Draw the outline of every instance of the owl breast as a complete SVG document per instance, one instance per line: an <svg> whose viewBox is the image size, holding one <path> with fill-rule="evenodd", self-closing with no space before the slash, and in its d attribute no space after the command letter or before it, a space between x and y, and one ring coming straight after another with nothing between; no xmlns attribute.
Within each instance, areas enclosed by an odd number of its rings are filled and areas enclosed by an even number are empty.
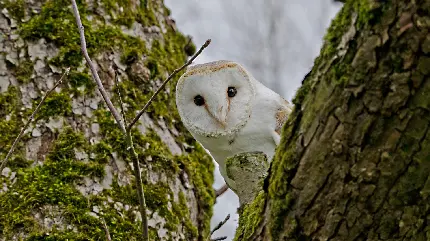
<svg viewBox="0 0 430 241"><path fill-rule="evenodd" d="M198 135L194 136L211 154L212 156L219 165L220 171L228 183L229 180L226 177L225 162L226 158L240 153L249 152L260 151L266 154L269 160L271 160L275 152L276 145L272 135L276 125L276 109L278 105L276 104L278 96L273 97L271 94L272 92L264 87L260 87L255 100L252 105L251 115L244 126L235 133L223 136L219 136L215 138Z"/></svg>
<svg viewBox="0 0 430 241"><path fill-rule="evenodd" d="M244 127L237 132L233 134L216 138L210 138L204 137L196 138L211 154L221 167L219 168L224 168L224 160L228 157L236 154L245 152L262 151L271 159L275 151L276 146L271 135L270 123L275 121L267 121L250 118L250 119Z"/></svg>

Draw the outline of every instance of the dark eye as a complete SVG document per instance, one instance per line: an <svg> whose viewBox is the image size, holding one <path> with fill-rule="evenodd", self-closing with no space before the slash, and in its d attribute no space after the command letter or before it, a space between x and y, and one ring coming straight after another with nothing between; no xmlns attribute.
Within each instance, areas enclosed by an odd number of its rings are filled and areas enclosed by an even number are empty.
<svg viewBox="0 0 430 241"><path fill-rule="evenodd" d="M235 87L228 87L227 93L229 97L234 97L237 93L237 91Z"/></svg>
<svg viewBox="0 0 430 241"><path fill-rule="evenodd" d="M194 97L194 102L197 106L201 106L205 104L205 100L204 99L201 95L198 95Z"/></svg>

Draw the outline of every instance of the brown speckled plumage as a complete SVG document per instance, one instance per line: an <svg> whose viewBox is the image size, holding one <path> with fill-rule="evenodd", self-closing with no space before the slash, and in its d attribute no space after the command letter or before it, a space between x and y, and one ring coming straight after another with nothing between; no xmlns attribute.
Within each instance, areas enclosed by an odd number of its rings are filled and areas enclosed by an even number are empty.
<svg viewBox="0 0 430 241"><path fill-rule="evenodd" d="M285 104L283 107L279 108L276 114L276 126L275 130L280 136L282 128L283 124L287 121L288 117L292 111L291 106L288 101L284 100Z"/></svg>
<svg viewBox="0 0 430 241"><path fill-rule="evenodd" d="M237 63L225 60L218 60L220 61L208 62L210 63L199 64L193 65L187 68L186 73L182 76L185 77L190 76L198 74L202 74L206 73L215 72L225 68L232 68L237 67L244 76L248 76L245 70L238 64Z"/></svg>

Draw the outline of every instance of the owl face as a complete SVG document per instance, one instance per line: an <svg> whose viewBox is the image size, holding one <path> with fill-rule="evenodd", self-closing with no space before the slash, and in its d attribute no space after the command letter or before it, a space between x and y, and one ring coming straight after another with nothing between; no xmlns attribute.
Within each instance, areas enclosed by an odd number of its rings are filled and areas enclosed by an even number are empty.
<svg viewBox="0 0 430 241"><path fill-rule="evenodd" d="M205 64L192 66L186 72L179 80L176 89L176 102L179 113L184 124L190 131L208 137L213 137L231 134L238 130L245 125L251 114L251 103L255 94L254 87L250 76L243 67L233 62L223 61L218 61Z"/></svg>

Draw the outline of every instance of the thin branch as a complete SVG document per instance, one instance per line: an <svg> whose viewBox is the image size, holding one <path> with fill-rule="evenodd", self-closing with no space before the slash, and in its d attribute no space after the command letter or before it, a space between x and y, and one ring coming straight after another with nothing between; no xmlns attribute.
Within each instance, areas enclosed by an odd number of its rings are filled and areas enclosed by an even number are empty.
<svg viewBox="0 0 430 241"><path fill-rule="evenodd" d="M224 220L218 223L218 225L212 230L210 234L212 235L215 231L219 230L229 219L230 218L230 214L228 214Z"/></svg>
<svg viewBox="0 0 430 241"><path fill-rule="evenodd" d="M226 192L229 188L227 185L228 184L224 184L222 187L216 190L215 189L216 198L217 198Z"/></svg>
<svg viewBox="0 0 430 241"><path fill-rule="evenodd" d="M112 241L112 238L111 238L109 230L105 221L104 218L101 218L101 220L103 225L104 231L105 229L106 240L108 241Z"/></svg>
<svg viewBox="0 0 430 241"><path fill-rule="evenodd" d="M132 121L128 126L127 129L131 129L136 123L156 97L170 80L179 72L181 71L192 63L197 56L201 54L204 49L212 42L209 38L201 47L184 65L179 68L174 70L168 77L151 97L149 100Z"/></svg>
<svg viewBox="0 0 430 241"><path fill-rule="evenodd" d="M116 65L114 63L115 78L115 82L117 90L117 91L119 98L120 105L122 118L123 118L124 126L127 126L127 123L124 109L124 105L122 99L121 92L119 86L118 73L118 69Z"/></svg>
<svg viewBox="0 0 430 241"><path fill-rule="evenodd" d="M79 31L80 37L81 46L81 50L91 71L93 79L94 79L103 98L113 116L121 130L124 134L126 134L126 130L124 125L122 124L120 116L109 98L107 93L93 64L91 60L87 51L86 44L86 42L84 32L84 27L82 24L80 16L77 5L75 0L71 0L74 14Z"/></svg>
<svg viewBox="0 0 430 241"><path fill-rule="evenodd" d="M216 238L210 240L213 241L220 241L228 239L227 238L227 236L223 236Z"/></svg>
<svg viewBox="0 0 430 241"><path fill-rule="evenodd" d="M229 220L230 216L230 214L228 214L224 220L218 223L218 225L212 230L207 238L207 240L211 240L210 238L214 232L218 230ZM225 240L223 239L214 239L217 240ZM225 237L220 237L223 238Z"/></svg>
<svg viewBox="0 0 430 241"><path fill-rule="evenodd" d="M142 220L143 239L146 241L150 240L149 239L148 230L148 221L146 213L146 204L145 197L143 189L141 173L139 164L139 160L137 152L135 151L131 133L131 129L127 129L126 142L127 140L127 151L131 152L133 156L133 165L135 173L136 184L138 193L139 203L139 210L141 214Z"/></svg>
<svg viewBox="0 0 430 241"><path fill-rule="evenodd" d="M65 71L61 77L48 92L44 95L42 99L37 106L16 138L13 143L8 153L3 161L0 166L0 174L6 165L16 146L27 128L38 112L40 108L45 101L48 96L61 84L65 76L69 74L70 68L70 67L65 70Z"/></svg>

